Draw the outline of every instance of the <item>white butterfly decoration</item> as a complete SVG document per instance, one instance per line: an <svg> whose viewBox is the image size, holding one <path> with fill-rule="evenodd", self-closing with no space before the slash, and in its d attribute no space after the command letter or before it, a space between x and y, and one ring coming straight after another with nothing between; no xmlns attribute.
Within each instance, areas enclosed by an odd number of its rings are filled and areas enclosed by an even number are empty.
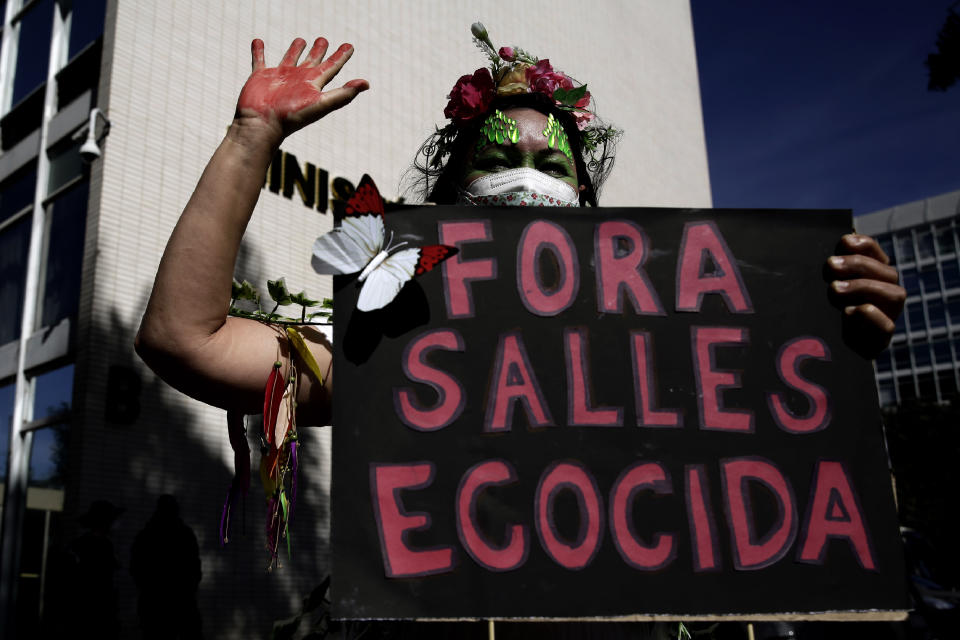
<svg viewBox="0 0 960 640"><path fill-rule="evenodd" d="M326 275L360 273L358 280L362 285L356 308L361 311L370 311L382 308L392 302L404 285L415 276L426 272L458 251L453 247L446 245L434 245L401 249L406 243L385 242L384 212L383 201L371 178L364 175L355 193L347 202L346 213L341 226L317 238L313 246L312 266L317 273Z"/></svg>

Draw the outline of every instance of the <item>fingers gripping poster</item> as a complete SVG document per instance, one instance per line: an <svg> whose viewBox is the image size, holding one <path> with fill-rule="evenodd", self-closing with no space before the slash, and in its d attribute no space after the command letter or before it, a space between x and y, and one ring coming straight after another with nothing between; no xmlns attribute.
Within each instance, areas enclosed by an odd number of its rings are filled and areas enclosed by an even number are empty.
<svg viewBox="0 0 960 640"><path fill-rule="evenodd" d="M335 387L332 490L333 614L341 618L610 618L635 615L700 615L894 611L906 608L903 565L871 364L844 346L839 311L829 304L822 266L851 224L848 212L605 209L575 213L474 208L434 207L386 214L386 228L395 243L454 247L446 261L404 284L394 300L377 311L356 310L362 287L356 275L335 278Z"/></svg>

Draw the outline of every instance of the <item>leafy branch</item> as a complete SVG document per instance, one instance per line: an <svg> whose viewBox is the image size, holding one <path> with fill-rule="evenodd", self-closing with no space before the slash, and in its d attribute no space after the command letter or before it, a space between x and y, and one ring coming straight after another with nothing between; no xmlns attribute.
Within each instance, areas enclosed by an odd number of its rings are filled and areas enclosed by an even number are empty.
<svg viewBox="0 0 960 640"><path fill-rule="evenodd" d="M268 313L264 311L260 294L253 285L246 280L240 282L232 281L231 302L228 315L247 318L276 325L311 325L328 324L332 322L333 302L330 298L325 298L321 301L313 299L304 291L294 294L288 292L284 278L273 281L267 280L268 294L274 304ZM280 306L300 305L299 318L285 316L277 312ZM314 312L308 309L318 307ZM242 308L255 306L256 309ZM238 306L238 302L243 303L243 307Z"/></svg>

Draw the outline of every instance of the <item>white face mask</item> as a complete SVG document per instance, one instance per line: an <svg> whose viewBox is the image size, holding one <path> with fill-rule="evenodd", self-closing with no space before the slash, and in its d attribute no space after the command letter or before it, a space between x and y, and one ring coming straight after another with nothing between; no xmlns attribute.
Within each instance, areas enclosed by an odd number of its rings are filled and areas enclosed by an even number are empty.
<svg viewBox="0 0 960 640"><path fill-rule="evenodd" d="M543 206L579 206L579 195L576 189L567 183L528 167L523 167L482 176L470 183L462 195L461 202L472 204L500 204L505 205L518 204L530 204L532 200ZM513 195L518 197L507 197Z"/></svg>

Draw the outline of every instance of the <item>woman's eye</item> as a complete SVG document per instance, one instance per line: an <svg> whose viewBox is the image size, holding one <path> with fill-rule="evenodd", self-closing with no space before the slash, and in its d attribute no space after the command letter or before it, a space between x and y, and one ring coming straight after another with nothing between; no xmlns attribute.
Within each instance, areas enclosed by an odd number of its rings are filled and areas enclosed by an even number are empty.
<svg viewBox="0 0 960 640"><path fill-rule="evenodd" d="M570 175L568 167L561 163L555 162L551 162L540 166L538 170L543 173L554 176L566 177Z"/></svg>
<svg viewBox="0 0 960 640"><path fill-rule="evenodd" d="M498 156L489 157L477 159L474 164L476 168L488 171L499 171L511 168L506 158Z"/></svg>

